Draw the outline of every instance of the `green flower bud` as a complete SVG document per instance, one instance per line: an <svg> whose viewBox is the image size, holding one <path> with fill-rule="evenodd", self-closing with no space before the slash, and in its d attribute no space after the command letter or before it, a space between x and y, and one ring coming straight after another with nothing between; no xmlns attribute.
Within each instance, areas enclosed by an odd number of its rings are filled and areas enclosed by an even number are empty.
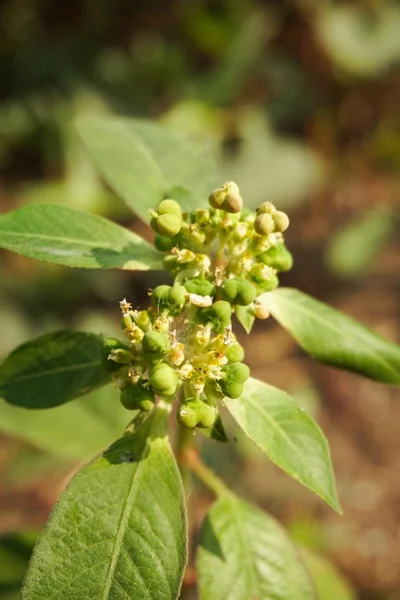
<svg viewBox="0 0 400 600"><path fill-rule="evenodd" d="M199 311L201 320L206 323L209 323L216 333L223 333L225 329L231 322L231 317L232 311L231 307L229 303L225 301L217 301L210 306Z"/></svg>
<svg viewBox="0 0 400 600"><path fill-rule="evenodd" d="M154 240L154 244L157 250L161 252L168 252L174 247L179 246L180 241L179 236L168 237L157 234Z"/></svg>
<svg viewBox="0 0 400 600"><path fill-rule="evenodd" d="M230 279L225 279L220 288L220 295L222 299L234 305L238 291L239 283L237 279L232 278Z"/></svg>
<svg viewBox="0 0 400 600"><path fill-rule="evenodd" d="M276 211L272 216L273 220L274 220L275 226L276 231L281 232L283 232L288 228L289 224L289 219L285 212L280 211Z"/></svg>
<svg viewBox="0 0 400 600"><path fill-rule="evenodd" d="M213 208L217 209L221 209L224 201L225 200L226 192L223 188L218 188L211 193L208 199L209 203Z"/></svg>
<svg viewBox="0 0 400 600"><path fill-rule="evenodd" d="M227 381L239 383L244 384L250 376L250 370L248 366L241 362L234 362L229 364L222 367L223 377L223 381Z"/></svg>
<svg viewBox="0 0 400 600"><path fill-rule="evenodd" d="M216 291L215 286L211 282L204 278L193 278L195 279L190 279L185 282L184 285L187 291L192 294L196 294L202 296L214 296Z"/></svg>
<svg viewBox="0 0 400 600"><path fill-rule="evenodd" d="M142 340L142 344L144 353L147 360L153 361L160 360L170 351L170 343L167 335L160 332L154 331L148 331L144 336Z"/></svg>
<svg viewBox="0 0 400 600"><path fill-rule="evenodd" d="M266 265L272 268L282 272L287 271L291 269L293 265L293 258L291 253L289 252L284 244L278 244L268 249L268 250L257 256L257 259Z"/></svg>
<svg viewBox="0 0 400 600"><path fill-rule="evenodd" d="M235 303L241 306L246 306L254 301L256 297L257 293L255 286L247 280L243 279L238 281L238 289L235 301Z"/></svg>
<svg viewBox="0 0 400 600"><path fill-rule="evenodd" d="M163 265L165 269L166 270L175 278L180 272L182 269L186 268L187 265L182 264L178 261L177 256L168 254L170 255L168 255L164 256L163 261Z"/></svg>
<svg viewBox="0 0 400 600"><path fill-rule="evenodd" d="M242 346L238 343L237 343L230 345L225 355L229 362L241 362L244 358L244 350Z"/></svg>
<svg viewBox="0 0 400 600"><path fill-rule="evenodd" d="M149 371L149 377L150 383L155 394L162 396L172 396L176 391L178 383L178 376L174 369L169 365L165 363L157 364L151 367Z"/></svg>
<svg viewBox="0 0 400 600"><path fill-rule="evenodd" d="M177 419L180 425L185 428L190 429L194 429L198 422L198 415L196 407L194 407L189 403L183 403L179 408L177 415Z"/></svg>
<svg viewBox="0 0 400 600"><path fill-rule="evenodd" d="M135 410L150 411L154 406L154 394L151 389L144 386L140 382L130 385L121 391L120 400L123 406L129 410Z"/></svg>
<svg viewBox="0 0 400 600"><path fill-rule="evenodd" d="M180 205L176 201L169 199L161 201L157 208L157 213L160 215L174 215L180 217L182 216L182 211Z"/></svg>
<svg viewBox="0 0 400 600"><path fill-rule="evenodd" d="M156 231L163 236L167 236L171 237L177 235L180 231L182 224L182 217L174 214L161 214L156 220Z"/></svg>
<svg viewBox="0 0 400 600"><path fill-rule="evenodd" d="M220 384L222 390L225 396L227 396L234 399L238 398L242 395L243 391L243 384L238 382L232 381L222 381Z"/></svg>
<svg viewBox="0 0 400 600"><path fill-rule="evenodd" d="M254 222L254 229L257 234L262 235L268 235L275 231L275 223L272 215L268 213L260 213L256 218Z"/></svg>
<svg viewBox="0 0 400 600"><path fill-rule="evenodd" d="M274 205L270 202L263 202L257 207L256 211L257 215L260 214L267 213L271 214L275 212L276 210Z"/></svg>

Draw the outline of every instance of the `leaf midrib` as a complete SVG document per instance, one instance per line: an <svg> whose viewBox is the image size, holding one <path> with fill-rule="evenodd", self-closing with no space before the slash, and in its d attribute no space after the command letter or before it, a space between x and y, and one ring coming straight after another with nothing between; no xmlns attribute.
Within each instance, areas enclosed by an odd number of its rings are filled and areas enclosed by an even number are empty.
<svg viewBox="0 0 400 600"><path fill-rule="evenodd" d="M296 304L296 310L300 312L301 311L313 319L321 323L326 327L337 333L340 337L344 337L342 331L334 325L331 321L327 321L322 318L300 304ZM397 371L392 366L390 362L385 361L371 345L368 345L369 350L373 355L375 359L383 365L391 372L396 376L397 380L399 380L399 375ZM354 337L362 344L367 343L361 338L357 336L357 328L354 335ZM280 295L281 300L287 304L293 304L293 302L287 299L285 299L284 295ZM378 340L382 343L390 345L390 343L385 340ZM279 314L279 308L275 303L275 308ZM349 318L346 314L344 317ZM373 333L374 336L378 334Z"/></svg>
<svg viewBox="0 0 400 600"><path fill-rule="evenodd" d="M85 369L89 367L100 366L102 364L98 361L93 361L91 362L69 365L52 369L43 370L38 373L34 373L27 375L20 376L9 380L10 383L18 383L22 381L26 381L32 379L37 379L47 375L52 374L77 370ZM1 383L0 385L0 391L1 389Z"/></svg>
<svg viewBox="0 0 400 600"><path fill-rule="evenodd" d="M142 456L134 470L133 468L131 485L125 500L118 525L117 533L112 550L110 563L102 596L102 600L109 600L109 593L113 582L113 578L120 553L126 528L132 509L133 504L139 484L140 478L140 474L144 465L145 460ZM147 596L145 597L150 599L149 594L146 587Z"/></svg>
<svg viewBox="0 0 400 600"><path fill-rule="evenodd" d="M107 244L103 242L98 242L97 240L87 241L82 239L76 238L71 238L55 236L51 236L46 234L33 234L29 233L9 232L0 230L1 235L11 236L18 237L26 237L38 239L44 239L52 241L78 244L92 247L94 246L108 249L115 250L116 246ZM138 242L133 237L131 241L135 246ZM124 249L125 245L120 248Z"/></svg>

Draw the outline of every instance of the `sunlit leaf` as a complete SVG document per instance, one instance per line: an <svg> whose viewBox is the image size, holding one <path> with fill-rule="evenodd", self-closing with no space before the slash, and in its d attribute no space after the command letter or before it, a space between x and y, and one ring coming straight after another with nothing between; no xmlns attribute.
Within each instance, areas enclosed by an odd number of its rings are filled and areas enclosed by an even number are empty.
<svg viewBox="0 0 400 600"><path fill-rule="evenodd" d="M137 270L161 269L160 253L138 235L102 217L56 205L34 205L23 207L11 212L0 215L0 247L37 260L47 261L72 267L95 268L115 268Z"/></svg>
<svg viewBox="0 0 400 600"><path fill-rule="evenodd" d="M242 396L237 399L225 398L224 402L231 414L247 436L276 464L289 475L323 498L331 507L340 512L340 506L336 493L328 444L321 430L311 417L285 392L258 380L251 378L246 383Z"/></svg>
<svg viewBox="0 0 400 600"><path fill-rule="evenodd" d="M302 348L314 358L321 362L358 373L375 380L392 384L400 384L400 346L386 340L353 319L339 311L295 289L289 288L280 288L274 291L261 295L258 300L266 305L272 315L296 340Z"/></svg>

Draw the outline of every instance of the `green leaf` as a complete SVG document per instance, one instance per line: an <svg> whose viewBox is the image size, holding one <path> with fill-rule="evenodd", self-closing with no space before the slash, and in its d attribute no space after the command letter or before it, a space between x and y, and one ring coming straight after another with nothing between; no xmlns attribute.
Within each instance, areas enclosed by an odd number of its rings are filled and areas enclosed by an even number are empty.
<svg viewBox="0 0 400 600"><path fill-rule="evenodd" d="M229 411L247 436L276 464L289 475L313 491L327 502L334 509L341 513L340 505L336 493L328 443L319 427L307 413L298 405L296 401L283 391L251 377L246 383L241 398L235 399L226 397L224 401Z"/></svg>
<svg viewBox="0 0 400 600"><path fill-rule="evenodd" d="M34 259L46 261L72 267L91 268L115 268L135 270L162 269L160 253L143 239L129 230L119 226L104 218L57 205L26 206L0 216L0 247Z"/></svg>
<svg viewBox="0 0 400 600"><path fill-rule="evenodd" d="M0 367L0 394L8 403L27 408L48 408L60 405L84 394L99 386L107 384L111 381L110 368L104 346L104 338L98 335L80 332L63 331L47 334L24 344L15 349L6 359Z"/></svg>
<svg viewBox="0 0 400 600"><path fill-rule="evenodd" d="M236 317L247 333L249 334L251 331L255 320L254 309L252 305L247 306L235 306L235 313Z"/></svg>
<svg viewBox="0 0 400 600"><path fill-rule="evenodd" d="M305 564L317 591L319 600L356 600L355 594L346 580L343 576L330 561L307 548L299 548L301 558Z"/></svg>
<svg viewBox="0 0 400 600"><path fill-rule="evenodd" d="M178 469L167 438L166 428L168 413L164 408L156 408L138 433L124 437L116 442L93 462L79 471L59 499L35 548L21 595L21 600L35 600L39 598L59 598L61 592L63 600L85 599L90 600L111 600L136 598L146 600L172 600L178 598L187 555L186 524L184 494Z"/></svg>
<svg viewBox="0 0 400 600"><path fill-rule="evenodd" d="M387 208L378 207L357 219L346 224L331 238L327 251L327 263L333 271L345 276L352 277L363 274L371 265L389 239L396 226L395 215Z"/></svg>
<svg viewBox="0 0 400 600"><path fill-rule="evenodd" d="M72 402L56 407L51 410L32 409L28 411L8 404L0 399L0 431L28 442L35 447L56 456L74 460L87 460L120 436L131 418L131 413L120 405L118 391L112 386L108 385Z"/></svg>
<svg viewBox="0 0 400 600"><path fill-rule="evenodd" d="M106 181L143 221L149 222L148 208L155 208L162 199L169 197L179 201L184 210L191 210L203 206L211 190L221 183L217 173L215 163L208 149L191 139L180 136L158 124L140 119L89 117L80 117L77 123L77 129L95 163Z"/></svg>
<svg viewBox="0 0 400 600"><path fill-rule="evenodd" d="M400 384L400 346L390 342L376 334L371 330L337 310L330 307L295 289L287 288L283 288L261 295L258 300L267 306L273 316L296 340L302 348L314 358L320 362L355 372L375 380L391 384Z"/></svg>
<svg viewBox="0 0 400 600"><path fill-rule="evenodd" d="M262 512L257 508L229 495L218 500L211 508L202 526L197 557L197 567L201 600L247 600L252 599L295 600L316 600L312 585L297 553L282 527L270 516Z"/></svg>

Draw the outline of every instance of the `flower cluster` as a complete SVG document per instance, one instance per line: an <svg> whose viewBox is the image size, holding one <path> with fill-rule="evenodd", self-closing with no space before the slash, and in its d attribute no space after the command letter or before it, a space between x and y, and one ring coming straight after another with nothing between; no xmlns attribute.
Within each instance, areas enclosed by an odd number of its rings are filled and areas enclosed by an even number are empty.
<svg viewBox="0 0 400 600"><path fill-rule="evenodd" d="M121 366L115 374L115 380L121 391L121 402L126 408L147 411L153 408L156 396L171 399L180 391L179 423L185 427L211 427L217 418L219 402L225 397L238 398L249 375L249 369L243 362L244 352L232 330L232 314L240 307L248 307L257 318L268 316L256 299L263 292L272 290L278 286L277 272L291 269L293 258L285 247L282 234L289 224L288 217L268 202L261 204L255 213L243 209L243 202L236 184L230 181L209 196L210 207L183 214L178 203L170 199L162 201L151 214L151 225L156 233L155 244L157 249L165 254L163 264L175 280L172 286L160 285L151 292L151 308L138 312L125 300L120 303L125 333L130 343L128 347L112 349L108 358Z"/></svg>

